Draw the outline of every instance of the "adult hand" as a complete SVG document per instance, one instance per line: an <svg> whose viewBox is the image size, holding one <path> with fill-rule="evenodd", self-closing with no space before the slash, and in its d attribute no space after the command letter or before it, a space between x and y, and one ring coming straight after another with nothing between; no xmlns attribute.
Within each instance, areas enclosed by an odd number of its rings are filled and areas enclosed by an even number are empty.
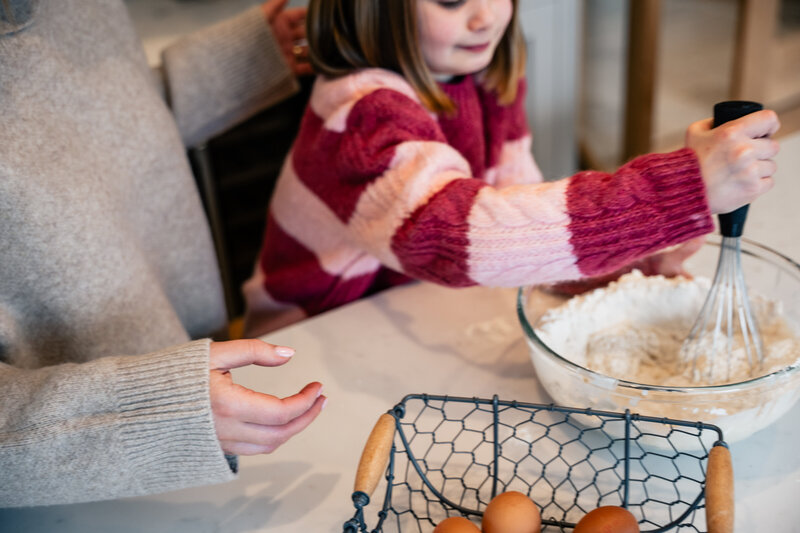
<svg viewBox="0 0 800 533"><path fill-rule="evenodd" d="M775 111L762 110L723 124L713 129L711 119L696 122L689 126L686 135L686 146L694 150L697 154L706 188L711 213L727 213L754 200L774 185L772 176L776 170L776 165L772 159L778 152L779 144L770 138L781 127Z"/></svg>
<svg viewBox="0 0 800 533"><path fill-rule="evenodd" d="M225 342L212 342L210 346L210 398L216 432L222 448L227 454L252 455L272 452L294 435L308 426L323 408L326 398L321 395L322 385L317 382L308 383L299 393L282 399L248 389L234 383L230 373L231 369L253 364L261 366L279 366L288 361L294 352L291 348L277 347L256 339L244 339Z"/></svg>
<svg viewBox="0 0 800 533"><path fill-rule="evenodd" d="M312 74L312 69L308 59L308 48L306 40L306 29L305 24L306 8L300 7L285 9L288 0L269 0L261 5L265 17L282 52L294 74L298 76Z"/></svg>

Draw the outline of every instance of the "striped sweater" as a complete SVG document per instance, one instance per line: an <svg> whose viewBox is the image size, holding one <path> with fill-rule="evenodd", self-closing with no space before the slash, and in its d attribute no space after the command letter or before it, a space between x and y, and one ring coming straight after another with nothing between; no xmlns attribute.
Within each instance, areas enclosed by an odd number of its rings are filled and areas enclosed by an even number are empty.
<svg viewBox="0 0 800 533"><path fill-rule="evenodd" d="M282 170L269 210L263 245L254 275L243 287L248 304L246 333L257 335L413 278L459 288L472 285L517 286L583 278L607 273L658 250L708 232L713 228L696 155L688 149L636 158L612 174L588 170L555 182L544 182L531 154L531 135L526 126L522 86L514 103L504 106L471 75L441 86L457 107L455 114L434 114L427 110L404 78L386 70L371 69L334 79L318 78L296 140Z"/></svg>

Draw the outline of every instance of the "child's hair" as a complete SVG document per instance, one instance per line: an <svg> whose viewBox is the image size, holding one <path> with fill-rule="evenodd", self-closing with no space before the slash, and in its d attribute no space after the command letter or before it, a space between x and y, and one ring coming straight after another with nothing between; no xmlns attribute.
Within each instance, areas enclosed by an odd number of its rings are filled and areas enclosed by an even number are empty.
<svg viewBox="0 0 800 533"><path fill-rule="evenodd" d="M454 109L452 102L436 83L423 58L419 45L416 15L416 0L310 0L307 14L307 30L311 62L317 73L331 77L343 76L361 68L383 68L402 74L416 91L426 107L436 112L448 112ZM514 101L520 79L524 74L525 62L525 46L521 30L517 21L517 0L512 0L513 7L512 18L485 73L486 87L497 91L501 103L508 104Z"/></svg>

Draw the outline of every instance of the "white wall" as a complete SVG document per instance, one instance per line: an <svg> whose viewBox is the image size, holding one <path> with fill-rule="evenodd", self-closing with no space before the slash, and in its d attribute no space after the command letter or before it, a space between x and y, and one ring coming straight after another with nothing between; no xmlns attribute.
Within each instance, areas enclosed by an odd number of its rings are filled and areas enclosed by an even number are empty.
<svg viewBox="0 0 800 533"><path fill-rule="evenodd" d="M578 90L581 48L580 31L583 3L578 0L520 0L520 19L528 45L527 75L528 79L528 110L529 124L533 131L533 149L535 157L546 179L556 179L574 173L577 168L577 138Z"/></svg>

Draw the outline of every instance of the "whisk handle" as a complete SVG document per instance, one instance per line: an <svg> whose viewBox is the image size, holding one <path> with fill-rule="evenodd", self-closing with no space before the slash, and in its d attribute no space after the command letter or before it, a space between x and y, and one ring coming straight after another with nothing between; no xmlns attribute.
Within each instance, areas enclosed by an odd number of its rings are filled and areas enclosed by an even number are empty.
<svg viewBox="0 0 800 533"><path fill-rule="evenodd" d="M763 109L763 105L757 102L740 100L733 100L720 102L714 105L713 127L719 126L725 123L739 118L746 115ZM718 215L721 234L726 237L741 237L748 210L749 204L728 213Z"/></svg>
<svg viewBox="0 0 800 533"><path fill-rule="evenodd" d="M725 237L741 237L743 232L744 225L747 215L749 204L746 204L729 213L719 214L718 216L721 234Z"/></svg>
<svg viewBox="0 0 800 533"><path fill-rule="evenodd" d="M749 114L763 109L763 105L757 102L740 100L732 100L719 102L714 105L713 114L713 127L717 127L725 123L742 117Z"/></svg>

